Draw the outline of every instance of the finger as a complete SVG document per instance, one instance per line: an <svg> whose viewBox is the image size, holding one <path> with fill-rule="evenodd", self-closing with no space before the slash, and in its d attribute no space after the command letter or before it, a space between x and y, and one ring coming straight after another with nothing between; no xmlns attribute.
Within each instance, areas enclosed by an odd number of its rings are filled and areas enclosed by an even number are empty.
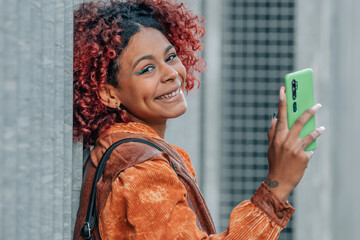
<svg viewBox="0 0 360 240"><path fill-rule="evenodd" d="M298 138L304 125L309 121L311 117L315 115L321 107L321 104L317 104L315 105L304 112L295 122L292 127L290 131L293 136L297 138Z"/></svg>
<svg viewBox="0 0 360 240"><path fill-rule="evenodd" d="M304 153L307 157L309 160L310 160L313 155L314 152L312 151L305 151Z"/></svg>
<svg viewBox="0 0 360 240"><path fill-rule="evenodd" d="M315 140L320 136L321 136L324 131L325 131L325 127L321 126L303 138L301 142L301 148L304 150Z"/></svg>
<svg viewBox="0 0 360 240"><path fill-rule="evenodd" d="M269 146L271 146L274 138L276 126L277 121L276 117L276 113L275 112L271 121L271 125L269 130L268 133L268 142Z"/></svg>
<svg viewBox="0 0 360 240"><path fill-rule="evenodd" d="M286 101L285 88L283 85L280 90L279 98L278 117L276 127L275 138L281 136L282 136L287 132L283 130L287 130L288 126L287 125L287 116Z"/></svg>

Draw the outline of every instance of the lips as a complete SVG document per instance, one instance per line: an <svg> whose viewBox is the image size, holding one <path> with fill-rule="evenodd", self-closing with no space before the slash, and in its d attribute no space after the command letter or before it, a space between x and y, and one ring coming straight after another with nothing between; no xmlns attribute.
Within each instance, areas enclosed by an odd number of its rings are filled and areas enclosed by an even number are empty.
<svg viewBox="0 0 360 240"><path fill-rule="evenodd" d="M164 99L168 99L173 97L177 95L180 91L180 87L177 87L177 88L168 92L167 93L155 98L155 99L159 100Z"/></svg>

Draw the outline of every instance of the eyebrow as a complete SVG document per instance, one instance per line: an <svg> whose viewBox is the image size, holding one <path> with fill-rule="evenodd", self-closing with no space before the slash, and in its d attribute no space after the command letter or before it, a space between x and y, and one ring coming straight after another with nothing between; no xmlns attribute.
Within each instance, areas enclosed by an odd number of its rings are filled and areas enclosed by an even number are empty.
<svg viewBox="0 0 360 240"><path fill-rule="evenodd" d="M136 60L136 61L133 66L133 70L137 65L138 63L144 60L149 59L154 59L154 56L152 55L146 55L144 56L143 56ZM164 55L168 53L173 47L174 49L174 46L173 45L169 45L165 50Z"/></svg>
<svg viewBox="0 0 360 240"><path fill-rule="evenodd" d="M169 45L165 50L164 55L165 55L173 48L175 47L173 45Z"/></svg>

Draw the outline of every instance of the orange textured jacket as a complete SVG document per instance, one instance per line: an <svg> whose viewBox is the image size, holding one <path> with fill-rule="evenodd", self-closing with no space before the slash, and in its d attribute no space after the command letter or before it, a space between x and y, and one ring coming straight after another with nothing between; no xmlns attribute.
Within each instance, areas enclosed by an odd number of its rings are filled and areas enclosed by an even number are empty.
<svg viewBox="0 0 360 240"><path fill-rule="evenodd" d="M234 208L230 216L228 229L224 233L208 235L197 227L195 214L186 201L186 189L168 163L159 159L152 159L128 168L113 179L110 192L100 213L98 224L100 235L103 240L116 239L277 239L281 230L285 227L294 211L288 203L281 202L270 190L266 185L262 184L251 199L244 201ZM112 135L122 132L146 135L153 138L162 140L153 129L146 125L137 123L119 124L114 125L101 134L91 154L92 159L101 158L101 153L105 145L110 147L114 142ZM185 163L189 174L195 178L195 172L188 154L181 148L171 145L179 154Z"/></svg>

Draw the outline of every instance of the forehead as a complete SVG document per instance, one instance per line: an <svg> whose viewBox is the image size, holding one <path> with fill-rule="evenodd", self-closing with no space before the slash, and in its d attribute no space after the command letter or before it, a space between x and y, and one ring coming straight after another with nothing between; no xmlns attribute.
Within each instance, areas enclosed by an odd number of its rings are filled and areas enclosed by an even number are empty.
<svg viewBox="0 0 360 240"><path fill-rule="evenodd" d="M122 66L132 65L137 59L143 56L147 55L151 55L156 56L160 54L162 56L165 50L170 44L168 40L159 30L152 28L141 28L141 30L132 36L127 46L122 53L120 57L120 62Z"/></svg>

